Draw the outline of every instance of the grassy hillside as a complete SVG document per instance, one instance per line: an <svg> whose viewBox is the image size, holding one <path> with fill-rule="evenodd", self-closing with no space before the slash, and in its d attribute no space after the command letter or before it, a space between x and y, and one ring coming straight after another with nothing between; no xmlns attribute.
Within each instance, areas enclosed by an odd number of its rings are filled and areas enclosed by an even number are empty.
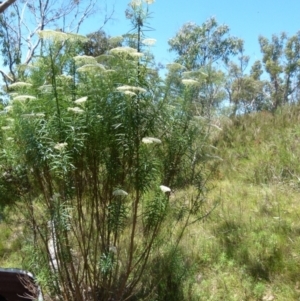
<svg viewBox="0 0 300 301"><path fill-rule="evenodd" d="M197 245L194 256L198 263L198 276L201 280L191 286L193 300L299 300L300 296L300 201L300 144L300 107L285 108L275 115L265 112L244 116L240 116L233 120L226 119L222 121L222 130L214 136L213 145L217 148L216 155L222 158L217 164L214 180L215 187L209 198L220 200L220 205L203 224L200 229L194 229L194 240Z"/></svg>
<svg viewBox="0 0 300 301"><path fill-rule="evenodd" d="M180 249L169 258L165 252L165 260L154 265L154 274L158 271L162 274L156 300L206 300L240 300L262 300L267 301L300 300L300 162L300 107L289 107L273 115L267 112L240 116L232 120L228 119L221 120L221 130L214 129L210 150L214 150L213 156L218 157L210 167L213 172L212 183L213 188L209 194L207 201L208 207L213 207L217 201L218 205L211 214L199 223L192 225L187 231ZM8 224L0 223L0 266L22 265L21 241ZM172 202L188 197L190 191L180 191L174 193Z"/></svg>

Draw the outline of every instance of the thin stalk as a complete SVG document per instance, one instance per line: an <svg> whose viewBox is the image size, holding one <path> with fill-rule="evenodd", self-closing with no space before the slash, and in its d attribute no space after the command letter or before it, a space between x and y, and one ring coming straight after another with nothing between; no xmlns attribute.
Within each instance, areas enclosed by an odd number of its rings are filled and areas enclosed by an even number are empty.
<svg viewBox="0 0 300 301"><path fill-rule="evenodd" d="M56 109L58 118L59 128L59 138L61 142L62 140L62 135L61 128L62 130L61 123L61 114L59 105L59 101L57 89L56 78L55 63L53 59L53 56L52 49L50 46L50 55L52 74L51 78L53 90L54 92L54 96L56 104Z"/></svg>
<svg viewBox="0 0 300 301"><path fill-rule="evenodd" d="M140 178L140 174L139 170L140 166L140 154L139 156L140 148L140 117L139 119L140 112L139 108L140 100L140 93L138 93L136 102L134 104L134 111L135 117L133 121L133 125L135 128L135 149L136 157L135 164L136 168L135 175L135 198L133 202L133 207L132 226L130 238L129 253L129 257L127 266L127 270L117 297L117 300L121 300L124 294L127 281L132 271L134 248L136 229L138 217L138 209L141 196L140 185L139 186ZM137 43L137 51L140 52L141 37L142 31L142 22L138 22L137 27L138 38ZM137 86L139 86L141 73L140 72L140 63L138 59L137 68ZM139 21L140 17L139 15L138 19Z"/></svg>

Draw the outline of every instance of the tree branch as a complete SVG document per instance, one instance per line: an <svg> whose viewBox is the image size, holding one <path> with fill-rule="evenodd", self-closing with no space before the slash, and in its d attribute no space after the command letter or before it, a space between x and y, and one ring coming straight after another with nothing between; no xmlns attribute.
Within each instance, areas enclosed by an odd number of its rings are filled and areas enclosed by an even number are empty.
<svg viewBox="0 0 300 301"><path fill-rule="evenodd" d="M16 0L8 0L4 2L5 3L0 4L0 13L3 13L9 6L13 4Z"/></svg>

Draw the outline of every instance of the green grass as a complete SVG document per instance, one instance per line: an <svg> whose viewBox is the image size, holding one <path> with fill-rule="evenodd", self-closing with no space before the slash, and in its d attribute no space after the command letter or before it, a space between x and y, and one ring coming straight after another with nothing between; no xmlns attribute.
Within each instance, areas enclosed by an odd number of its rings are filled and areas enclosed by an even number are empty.
<svg viewBox="0 0 300 301"><path fill-rule="evenodd" d="M215 187L209 196L211 202L216 199L221 200L218 207L203 224L190 229L189 238L186 242L190 251L190 257L194 259L197 269L193 279L186 283L186 300L299 300L300 296L299 284L300 264L300 200L300 138L299 107L285 108L274 116L267 112L237 117L235 120L223 120L223 130L214 134L212 144L217 148L215 155L223 159L214 163L214 183Z"/></svg>
<svg viewBox="0 0 300 301"><path fill-rule="evenodd" d="M22 246L23 234L22 236L22 231L15 223L13 226L1 221L0 224L0 268L9 268L20 267L22 261L20 253Z"/></svg>

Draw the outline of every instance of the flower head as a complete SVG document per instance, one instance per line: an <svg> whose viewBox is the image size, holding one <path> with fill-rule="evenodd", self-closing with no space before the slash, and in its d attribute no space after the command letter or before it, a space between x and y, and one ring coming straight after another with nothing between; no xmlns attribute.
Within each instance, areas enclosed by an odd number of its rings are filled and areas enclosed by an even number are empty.
<svg viewBox="0 0 300 301"><path fill-rule="evenodd" d="M143 88L134 86L124 85L125 86L120 86L116 89L121 92L128 91L141 92L143 93L148 92Z"/></svg>
<svg viewBox="0 0 300 301"><path fill-rule="evenodd" d="M36 97L29 95L20 95L15 97L12 99L18 101L31 100L35 100L36 98Z"/></svg>
<svg viewBox="0 0 300 301"><path fill-rule="evenodd" d="M145 55L143 53L139 52L134 52L129 55L136 58L144 57L143 56Z"/></svg>
<svg viewBox="0 0 300 301"><path fill-rule="evenodd" d="M117 47L110 50L111 55L112 54L122 56L127 56L136 57L138 58L143 56L143 53L138 52L135 48L127 47Z"/></svg>
<svg viewBox="0 0 300 301"><path fill-rule="evenodd" d="M96 59L92 56L83 55L79 55L72 58L74 59L76 63L90 64L94 64L96 63Z"/></svg>
<svg viewBox="0 0 300 301"><path fill-rule="evenodd" d="M114 246L109 246L109 251L115 254L117 254L117 248Z"/></svg>
<svg viewBox="0 0 300 301"><path fill-rule="evenodd" d="M132 0L130 4L133 9L134 9L142 5L142 1L140 0Z"/></svg>
<svg viewBox="0 0 300 301"><path fill-rule="evenodd" d="M20 116L28 118L41 117L45 117L45 114L43 113L31 113L27 114L23 114Z"/></svg>
<svg viewBox="0 0 300 301"><path fill-rule="evenodd" d="M115 54L128 54L133 53L138 51L134 48L128 47L117 47L112 49L111 48L110 53Z"/></svg>
<svg viewBox="0 0 300 301"><path fill-rule="evenodd" d="M86 102L88 97L84 97L80 98L74 101L74 103L78 104L82 104Z"/></svg>
<svg viewBox="0 0 300 301"><path fill-rule="evenodd" d="M191 79L183 79L182 82L184 85L189 86L195 86L199 84L199 82L195 80Z"/></svg>
<svg viewBox="0 0 300 301"><path fill-rule="evenodd" d="M28 118L35 117L35 114L33 113L30 113L26 114L22 114L21 117L23 117Z"/></svg>
<svg viewBox="0 0 300 301"><path fill-rule="evenodd" d="M13 106L9 105L7 106L3 109L7 112L12 110L13 108Z"/></svg>
<svg viewBox="0 0 300 301"><path fill-rule="evenodd" d="M146 144L150 144L154 143L161 144L161 140L157 138L151 137L144 137L143 139L142 137L142 142Z"/></svg>
<svg viewBox="0 0 300 301"><path fill-rule="evenodd" d="M126 196L129 194L127 192L121 189L117 189L113 191L113 195L116 196Z"/></svg>
<svg viewBox="0 0 300 301"><path fill-rule="evenodd" d="M69 107L67 110L76 114L80 114L84 113L84 110L78 107Z"/></svg>
<svg viewBox="0 0 300 301"><path fill-rule="evenodd" d="M155 45L156 41L156 39L150 38L146 38L148 39L144 39L142 42L144 45L151 46Z"/></svg>
<svg viewBox="0 0 300 301"><path fill-rule="evenodd" d="M78 72L84 72L105 70L105 67L101 64L95 63L97 64L86 64L82 66L77 69Z"/></svg>
<svg viewBox="0 0 300 301"><path fill-rule="evenodd" d="M43 30L37 32L40 38L45 39L52 40L57 42L62 41L62 42L67 40L74 41L85 41L88 39L84 36L80 35L71 33L67 33L57 30Z"/></svg>
<svg viewBox="0 0 300 301"><path fill-rule="evenodd" d="M125 90L127 91L122 92L126 95L133 96L137 96L135 95L137 94L131 91Z"/></svg>
<svg viewBox="0 0 300 301"><path fill-rule="evenodd" d="M107 69L106 68L105 73L109 75L110 74L114 74L116 71L112 69Z"/></svg>
<svg viewBox="0 0 300 301"><path fill-rule="evenodd" d="M160 188L162 192L166 193L167 192L171 192L171 189L169 187L162 185L160 185Z"/></svg>
<svg viewBox="0 0 300 301"><path fill-rule="evenodd" d="M32 84L24 82L16 82L14 83L10 85L9 84L9 88L18 88L31 87L32 85Z"/></svg>
<svg viewBox="0 0 300 301"><path fill-rule="evenodd" d="M54 149L59 150L59 151L64 150L67 146L68 145L65 141L65 143L59 143L55 144Z"/></svg>

